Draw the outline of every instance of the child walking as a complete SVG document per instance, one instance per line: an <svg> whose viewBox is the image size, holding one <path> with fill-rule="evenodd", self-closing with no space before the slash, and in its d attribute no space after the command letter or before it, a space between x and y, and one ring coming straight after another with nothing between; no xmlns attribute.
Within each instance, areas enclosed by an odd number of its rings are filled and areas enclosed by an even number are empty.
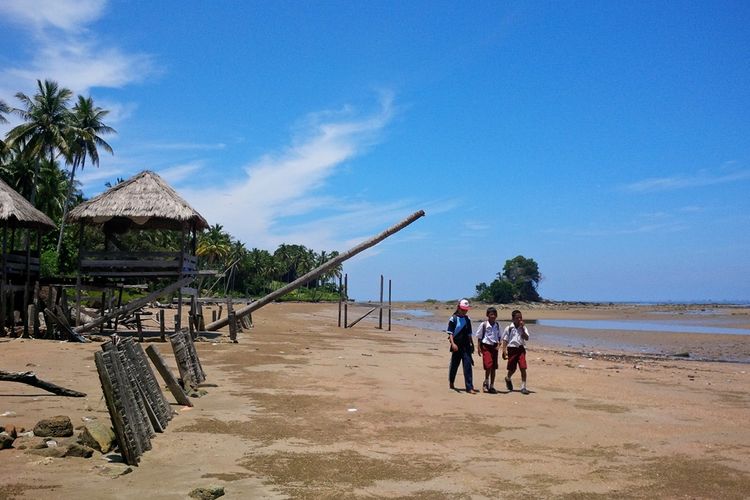
<svg viewBox="0 0 750 500"><path fill-rule="evenodd" d="M525 395L529 394L526 384L527 380L527 368L525 344L529 339L529 334L524 324L522 314L520 310L514 310L512 313L512 324L505 328L502 337L502 355L503 359L507 359L507 375L505 378L506 386L509 391L513 391L513 385L510 379L518 367L520 370L522 383L520 392Z"/></svg>
<svg viewBox="0 0 750 500"><path fill-rule="evenodd" d="M494 386L498 364L498 356L501 333L499 324L496 322L497 316L497 311L493 306L486 309L486 318L475 332L478 339L478 347L479 355L482 357L483 367L485 371L485 379L483 383L483 392L487 392L495 395L497 392Z"/></svg>
<svg viewBox="0 0 750 500"><path fill-rule="evenodd" d="M472 337L472 329L471 322L467 315L470 306L469 301L465 299L461 299L458 304L456 310L449 320L448 327L446 331L449 335L451 358L449 369L449 387L455 390L454 384L458 369L459 364L463 363L463 368L466 390L470 394L476 394L477 392L473 386L473 360L472 356L474 348Z"/></svg>

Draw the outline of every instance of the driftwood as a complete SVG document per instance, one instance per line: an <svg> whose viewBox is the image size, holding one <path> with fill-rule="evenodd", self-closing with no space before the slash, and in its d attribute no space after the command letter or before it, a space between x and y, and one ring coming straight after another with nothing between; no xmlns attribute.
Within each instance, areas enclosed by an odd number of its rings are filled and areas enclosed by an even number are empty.
<svg viewBox="0 0 750 500"><path fill-rule="evenodd" d="M342 262L375 245L388 237L404 228L426 214L421 209L399 223L391 227L372 238L333 258L322 265L312 270L301 277L242 308L235 310L235 316L239 318L252 312L296 289L315 278L338 265ZM230 318L223 318L206 325L206 329L210 331L214 331L228 324Z"/></svg>
<svg viewBox="0 0 750 500"><path fill-rule="evenodd" d="M58 395L70 397L86 397L85 393L80 392L62 387L55 384L38 379L34 372L8 372L0 370L0 381L18 382L23 383L46 390L47 391Z"/></svg>

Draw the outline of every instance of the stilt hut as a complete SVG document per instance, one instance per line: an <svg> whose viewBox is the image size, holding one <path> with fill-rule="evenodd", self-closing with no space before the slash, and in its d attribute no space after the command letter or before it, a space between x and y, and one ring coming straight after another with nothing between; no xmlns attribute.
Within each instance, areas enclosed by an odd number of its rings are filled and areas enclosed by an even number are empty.
<svg viewBox="0 0 750 500"><path fill-rule="evenodd" d="M163 279L175 283L197 275L196 239L198 231L208 227L207 221L182 198L158 175L151 171L144 171L131 178L114 186L98 196L75 207L68 215L67 220L79 223L79 264L77 286L77 312L80 310L81 283L88 280L103 286L112 282L150 282ZM179 251L140 251L127 248L121 240L124 233L145 230L168 230L179 232ZM84 225L95 226L100 229L104 242L84 241ZM76 325L80 322L80 311L76 318ZM178 312L176 324L178 329L180 312ZM181 293L178 308L182 307Z"/></svg>
<svg viewBox="0 0 750 500"><path fill-rule="evenodd" d="M54 222L46 215L32 206L28 201L0 179L0 222L2 226L2 276L0 282L0 317L2 321L0 328L0 334L5 334L5 327L9 326L13 330L15 323L15 306L22 304L21 311L25 336L29 335L28 306L31 292L39 278L40 270L40 250L42 233L56 228Z"/></svg>

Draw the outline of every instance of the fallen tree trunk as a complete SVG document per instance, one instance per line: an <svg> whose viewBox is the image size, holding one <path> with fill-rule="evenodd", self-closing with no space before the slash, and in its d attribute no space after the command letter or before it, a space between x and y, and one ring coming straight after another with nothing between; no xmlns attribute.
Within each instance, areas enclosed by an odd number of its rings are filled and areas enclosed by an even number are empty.
<svg viewBox="0 0 750 500"><path fill-rule="evenodd" d="M8 372L0 370L0 381L18 382L27 384L61 396L74 397L86 397L85 393L80 392L62 387L55 384L38 379L34 372Z"/></svg>
<svg viewBox="0 0 750 500"><path fill-rule="evenodd" d="M421 217L425 215L424 211L420 210L399 223L391 227L374 237L364 242L341 254L309 272L301 277L242 308L235 310L234 313L237 318L247 315L280 297L294 290L336 266L342 262L371 247L393 234L399 231ZM214 331L228 324L229 318L224 318L206 325L207 331Z"/></svg>

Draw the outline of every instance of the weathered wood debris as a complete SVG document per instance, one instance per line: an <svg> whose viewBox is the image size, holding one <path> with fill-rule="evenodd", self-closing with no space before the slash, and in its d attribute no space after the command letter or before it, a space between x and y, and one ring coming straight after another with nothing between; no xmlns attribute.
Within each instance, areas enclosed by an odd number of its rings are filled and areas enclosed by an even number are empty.
<svg viewBox="0 0 750 500"><path fill-rule="evenodd" d="M35 373L30 371L26 372L9 372L0 370L0 381L7 381L24 383L58 395L70 397L84 397L87 395L81 392L59 386L53 383L38 379Z"/></svg>

